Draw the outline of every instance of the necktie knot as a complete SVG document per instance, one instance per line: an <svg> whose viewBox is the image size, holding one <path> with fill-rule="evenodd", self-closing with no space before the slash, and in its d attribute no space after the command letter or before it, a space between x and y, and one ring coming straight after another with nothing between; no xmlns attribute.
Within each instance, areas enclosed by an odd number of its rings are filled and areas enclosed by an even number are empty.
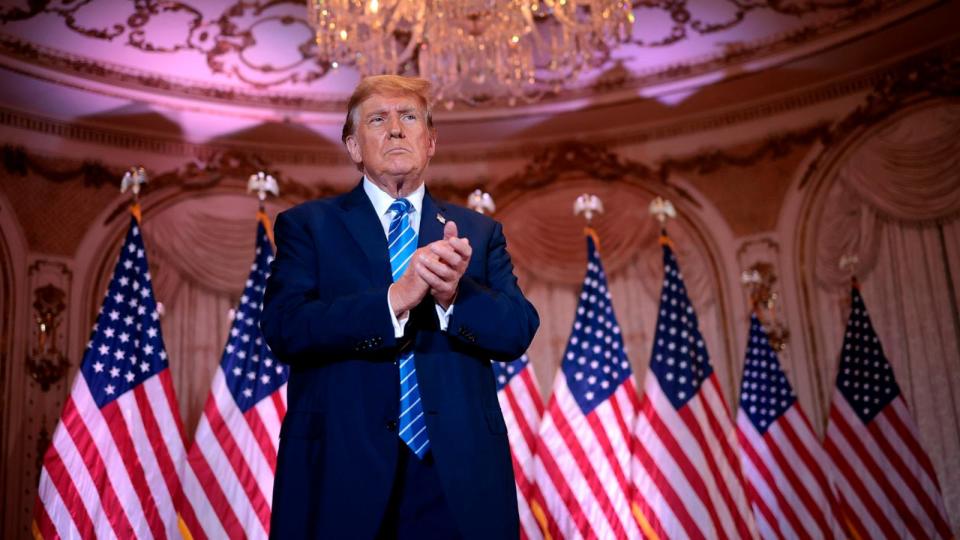
<svg viewBox="0 0 960 540"><path fill-rule="evenodd" d="M402 216L408 213L412 210L413 206L406 198L400 198L393 201L389 208L390 211L394 212L395 216Z"/></svg>

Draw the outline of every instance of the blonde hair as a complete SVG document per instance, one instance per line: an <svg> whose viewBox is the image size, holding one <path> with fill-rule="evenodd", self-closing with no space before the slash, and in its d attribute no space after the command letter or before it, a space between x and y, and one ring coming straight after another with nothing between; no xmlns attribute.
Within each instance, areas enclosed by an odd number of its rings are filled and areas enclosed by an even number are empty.
<svg viewBox="0 0 960 540"><path fill-rule="evenodd" d="M342 142L346 142L347 138L355 133L358 121L359 107L365 100L374 95L384 95L388 96L403 95L411 95L416 97L426 114L427 127L433 130L432 113L430 106L430 82L422 78L393 75L376 75L363 78L355 89L348 102L346 117L342 133Z"/></svg>

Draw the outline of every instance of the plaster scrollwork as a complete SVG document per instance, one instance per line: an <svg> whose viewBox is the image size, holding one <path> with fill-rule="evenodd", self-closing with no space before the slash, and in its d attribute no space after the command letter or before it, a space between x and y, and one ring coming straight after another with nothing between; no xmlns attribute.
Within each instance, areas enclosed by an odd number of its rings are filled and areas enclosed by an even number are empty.
<svg viewBox="0 0 960 540"><path fill-rule="evenodd" d="M139 0L129 3L129 11L111 12L111 19L98 11L95 24L85 11L92 8L92 0L74 2L51 0L43 0L0 10L0 23L9 23L47 14L59 16L69 30L90 38L108 41L123 41L125 45L147 53L174 53L182 51L194 51L205 56L207 65L212 73L235 78L258 90L286 84L307 84L324 76L330 69L329 64L316 58L313 49L313 31L306 19L306 9L301 1L279 0L264 2L239 1L224 7L220 13L210 13L209 7L198 1ZM279 44L284 62L278 65L255 59L263 56L261 47L271 50L276 49ZM281 36L277 42L270 36Z"/></svg>
<svg viewBox="0 0 960 540"><path fill-rule="evenodd" d="M58 16L69 30L89 38L120 43L146 53L171 53L191 51L204 55L211 74L237 80L254 89L265 89L288 85L308 86L327 75L332 69L330 64L316 57L313 31L306 19L307 14L302 0L240 0L218 7L196 0L139 0L129 3L129 11L110 12L109 16L97 11L92 0L21 0L20 5L0 8L0 24L14 23L46 15ZM636 73L618 67L616 60L607 63L611 69L598 79L595 89L608 90L651 83L705 72L748 59L775 53L834 32L838 32L883 13L884 9L903 6L903 0L811 0L800 2L777 0L754 1L722 0L706 3L683 0L656 2L634 0L633 5L638 19L647 22L638 27L630 46L642 49L663 49L705 36L730 34L729 44L719 53L659 67L650 72ZM768 14L793 18L799 22L786 32L768 35L749 43L737 40L734 31L745 23L755 23ZM277 64L256 60L263 46L285 59ZM38 52L32 43L21 43L7 50L20 55ZM144 85L170 86L169 82L147 77L136 77ZM67 63L54 59L64 67L83 68L82 62Z"/></svg>
<svg viewBox="0 0 960 540"><path fill-rule="evenodd" d="M800 17L814 12L826 10L837 12L849 9L856 13L880 2L864 2L860 0L790 2L777 0L761 2L741 2L734 0L728 0L711 4L703 4L682 0L652 4L636 0L632 3L638 12L638 20L657 11L668 14L670 23L658 29L660 33L637 37L633 40L634 44L650 47L663 47L687 40L696 35L704 35L725 31L742 24L751 13L764 11L796 17Z"/></svg>

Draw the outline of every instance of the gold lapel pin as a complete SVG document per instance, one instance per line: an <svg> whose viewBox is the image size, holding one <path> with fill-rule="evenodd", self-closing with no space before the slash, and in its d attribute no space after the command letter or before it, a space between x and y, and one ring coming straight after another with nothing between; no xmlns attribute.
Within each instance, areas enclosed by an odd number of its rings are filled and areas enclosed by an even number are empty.
<svg viewBox="0 0 960 540"><path fill-rule="evenodd" d="M446 219L439 213L437 213L436 217L438 221L442 224L444 224L446 223Z"/></svg>

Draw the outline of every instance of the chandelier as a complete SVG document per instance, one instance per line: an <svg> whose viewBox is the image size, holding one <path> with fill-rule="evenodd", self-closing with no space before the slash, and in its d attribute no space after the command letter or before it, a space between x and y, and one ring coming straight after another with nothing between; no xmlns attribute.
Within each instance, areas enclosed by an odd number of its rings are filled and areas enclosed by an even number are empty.
<svg viewBox="0 0 960 540"><path fill-rule="evenodd" d="M319 57L334 67L353 65L363 76L381 74L419 75L432 83L436 100L451 109L457 101L473 105L500 101L512 106L520 102L532 103L569 85L585 70L598 67L609 59L612 48L630 38L634 17L630 0L307 0L310 21L315 29Z"/></svg>

